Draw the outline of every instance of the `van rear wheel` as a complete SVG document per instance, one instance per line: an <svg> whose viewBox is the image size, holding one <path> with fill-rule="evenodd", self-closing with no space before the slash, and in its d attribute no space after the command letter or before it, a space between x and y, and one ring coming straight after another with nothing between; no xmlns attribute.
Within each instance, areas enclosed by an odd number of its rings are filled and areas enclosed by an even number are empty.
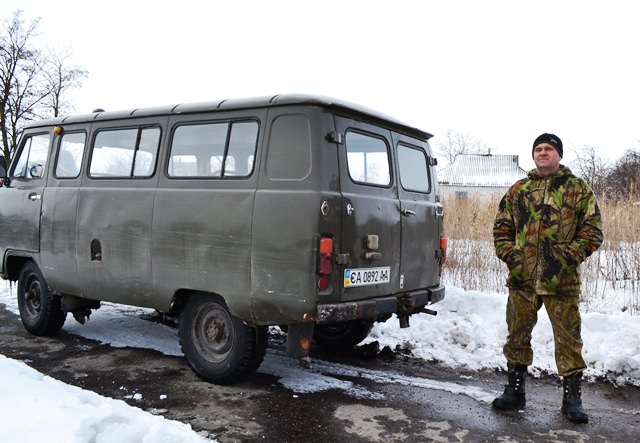
<svg viewBox="0 0 640 443"><path fill-rule="evenodd" d="M181 347L190 366L199 377L209 382L223 385L235 382L247 374L256 370L263 361L267 345L267 327L261 327L255 328L247 325L241 320L230 313L226 303L219 297L200 294L189 297L180 317L179 335Z"/></svg>
<svg viewBox="0 0 640 443"><path fill-rule="evenodd" d="M47 284L41 272L36 264L30 261L24 264L19 275L17 293L18 304L21 320L26 330L33 334L40 336L51 336L57 334L64 324L66 318L66 314L62 309L60 296L51 293Z"/></svg>
<svg viewBox="0 0 640 443"><path fill-rule="evenodd" d="M374 321L366 320L354 320L343 323L323 325L316 325L314 329L314 339L318 345L327 350L340 352L349 350L364 340L369 334L373 326Z"/></svg>

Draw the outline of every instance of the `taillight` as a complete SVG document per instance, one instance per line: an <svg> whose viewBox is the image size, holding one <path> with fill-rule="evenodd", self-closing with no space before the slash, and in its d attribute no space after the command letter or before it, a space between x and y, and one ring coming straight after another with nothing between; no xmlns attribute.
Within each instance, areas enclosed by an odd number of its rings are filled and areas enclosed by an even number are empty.
<svg viewBox="0 0 640 443"><path fill-rule="evenodd" d="M442 274L443 266L444 266L446 262L447 250L448 241L447 237L441 236L439 240L439 249L438 253L439 261L438 275L440 276Z"/></svg>
<svg viewBox="0 0 640 443"><path fill-rule="evenodd" d="M319 268L318 289L322 291L328 289L330 277L333 271L333 239L328 237L323 237L320 239L319 250Z"/></svg>

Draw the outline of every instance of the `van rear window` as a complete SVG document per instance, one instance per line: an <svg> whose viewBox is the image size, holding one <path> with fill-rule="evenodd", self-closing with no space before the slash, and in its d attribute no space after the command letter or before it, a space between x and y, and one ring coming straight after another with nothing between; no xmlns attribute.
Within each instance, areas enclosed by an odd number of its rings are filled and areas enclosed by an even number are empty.
<svg viewBox="0 0 640 443"><path fill-rule="evenodd" d="M430 175L425 151L419 148L399 144L397 149L399 170L401 185L405 190L426 193L430 193Z"/></svg>
<svg viewBox="0 0 640 443"><path fill-rule="evenodd" d="M234 122L223 122L188 124L179 126L175 129L171 144L168 168L168 176L173 177L220 178L247 177L253 173L259 125L256 121L236 121Z"/></svg>
<svg viewBox="0 0 640 443"><path fill-rule="evenodd" d="M351 178L354 182L373 185L389 186L390 182L390 165L388 148L387 144L383 139L355 132L347 132L346 137L346 143L348 170Z"/></svg>

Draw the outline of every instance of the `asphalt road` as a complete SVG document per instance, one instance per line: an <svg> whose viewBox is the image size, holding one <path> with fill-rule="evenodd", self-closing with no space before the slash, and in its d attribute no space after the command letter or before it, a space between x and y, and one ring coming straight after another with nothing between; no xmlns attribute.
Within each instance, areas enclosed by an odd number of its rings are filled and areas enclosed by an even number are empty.
<svg viewBox="0 0 640 443"><path fill-rule="evenodd" d="M585 425L569 424L560 413L561 391L559 381L553 377L528 380L527 410L510 413L497 413L481 395L500 393L505 374L490 372L456 371L394 352L377 353L365 348L342 356L326 355L315 349L312 359L315 370L356 384L372 395L361 396L336 389L321 392L299 393L284 387L276 377L261 369L253 376L233 386L217 386L203 382L193 374L183 359L144 349L110 347L63 331L55 338L34 337L25 331L18 317L0 306L0 353L25 363L54 378L112 398L121 399L132 405L168 418L188 423L201 434L223 442L450 442L640 442L640 387L615 387L605 380L583 384L584 405L590 414L590 422ZM264 365L280 365L284 360L282 338L273 333ZM135 401L136 392L143 398Z"/></svg>

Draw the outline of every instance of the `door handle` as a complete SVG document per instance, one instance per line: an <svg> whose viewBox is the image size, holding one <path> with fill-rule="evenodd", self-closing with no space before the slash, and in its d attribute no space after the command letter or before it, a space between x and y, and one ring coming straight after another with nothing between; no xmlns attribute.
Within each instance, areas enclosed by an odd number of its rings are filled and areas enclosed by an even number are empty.
<svg viewBox="0 0 640 443"><path fill-rule="evenodd" d="M416 214L416 212L412 210L408 209L404 209L401 211L402 215L407 216L415 216Z"/></svg>
<svg viewBox="0 0 640 443"><path fill-rule="evenodd" d="M33 192L29 194L28 195L28 199L32 201L36 201L41 199L41 194L38 194L34 192Z"/></svg>

